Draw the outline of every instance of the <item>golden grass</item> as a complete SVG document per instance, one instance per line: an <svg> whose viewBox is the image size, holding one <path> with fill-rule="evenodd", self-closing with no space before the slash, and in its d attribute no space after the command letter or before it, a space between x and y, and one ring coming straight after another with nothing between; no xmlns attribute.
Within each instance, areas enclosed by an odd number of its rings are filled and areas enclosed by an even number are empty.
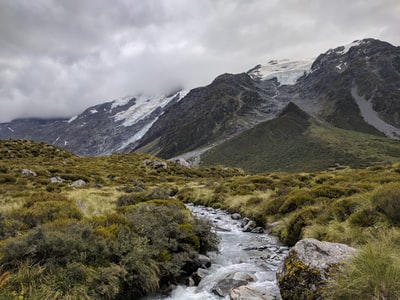
<svg viewBox="0 0 400 300"><path fill-rule="evenodd" d="M75 201L78 206L83 212L85 216L101 215L107 212L112 212L115 208L115 203L119 196L125 193L117 191L115 187L104 187L106 188L99 189L93 188L72 190L66 194L71 200Z"/></svg>

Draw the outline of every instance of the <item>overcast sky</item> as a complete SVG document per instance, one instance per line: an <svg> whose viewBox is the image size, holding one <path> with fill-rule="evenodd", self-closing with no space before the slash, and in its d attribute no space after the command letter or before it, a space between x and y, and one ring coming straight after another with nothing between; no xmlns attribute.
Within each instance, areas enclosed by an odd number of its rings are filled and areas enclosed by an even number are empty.
<svg viewBox="0 0 400 300"><path fill-rule="evenodd" d="M400 0L182 0L0 0L0 122L23 117L69 117L79 113L87 107L117 98L142 92L151 94L169 91L179 86L191 88L208 84L219 74L244 72L256 65L274 59L290 58L295 59L313 57L332 48L360 39L370 37L387 41L395 45L400 45Z"/></svg>

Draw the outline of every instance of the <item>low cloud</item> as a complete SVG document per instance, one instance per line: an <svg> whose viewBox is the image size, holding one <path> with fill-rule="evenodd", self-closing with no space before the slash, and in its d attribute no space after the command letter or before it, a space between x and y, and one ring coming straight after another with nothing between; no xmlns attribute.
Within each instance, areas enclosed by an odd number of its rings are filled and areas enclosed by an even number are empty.
<svg viewBox="0 0 400 300"><path fill-rule="evenodd" d="M0 122L23 117L71 117L89 106L120 97L143 92L153 94L165 92L177 86L191 88L208 84L219 74L227 72L236 73L245 71L257 64L277 58L298 58L313 57L329 49L361 38L372 37L399 44L397 25L400 12L400 5L397 0L311 1L290 0L286 1L240 0L145 0L88 1L72 0L67 1L45 0L28 1L18 0L8 0L0 2L0 88Z"/></svg>

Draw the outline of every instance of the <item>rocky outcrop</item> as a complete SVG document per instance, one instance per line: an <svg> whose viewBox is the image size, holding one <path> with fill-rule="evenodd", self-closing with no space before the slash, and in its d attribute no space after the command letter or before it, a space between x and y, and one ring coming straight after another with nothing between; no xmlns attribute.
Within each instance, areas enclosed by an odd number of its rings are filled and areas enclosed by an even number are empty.
<svg viewBox="0 0 400 300"><path fill-rule="evenodd" d="M277 271L277 278L281 294L283 300L288 299L294 300L297 299L322 299L321 294L321 288L337 269L342 264L351 257L357 250L344 244L326 242L322 242L311 238L300 240L290 251L285 260L283 266Z"/></svg>

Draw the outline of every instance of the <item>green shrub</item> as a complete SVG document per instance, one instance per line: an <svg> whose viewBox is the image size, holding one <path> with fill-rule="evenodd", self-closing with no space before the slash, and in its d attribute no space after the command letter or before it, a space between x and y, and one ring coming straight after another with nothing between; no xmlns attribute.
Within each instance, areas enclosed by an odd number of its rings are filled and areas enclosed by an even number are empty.
<svg viewBox="0 0 400 300"><path fill-rule="evenodd" d="M246 201L246 205L251 206L256 206L261 204L264 200L264 198L260 197L251 197Z"/></svg>
<svg viewBox="0 0 400 300"><path fill-rule="evenodd" d="M334 185L321 185L323 186L318 186L311 191L312 195L315 197L324 197L332 199L337 199L344 196L349 196L358 192L359 192L357 189L351 188L342 187Z"/></svg>
<svg viewBox="0 0 400 300"><path fill-rule="evenodd" d="M358 201L354 199L341 199L331 205L331 211L332 217L336 219L341 222L344 221L352 214L356 211L359 205Z"/></svg>
<svg viewBox="0 0 400 300"><path fill-rule="evenodd" d="M306 210L298 213L292 216L286 225L286 229L282 238L283 243L288 246L294 246L298 241L302 239L303 235L303 228L309 224L312 219L314 219L314 211L310 210Z"/></svg>
<svg viewBox="0 0 400 300"><path fill-rule="evenodd" d="M353 226L368 227L372 226L378 221L380 216L378 212L376 210L372 209L363 209L353 213L349 218L349 223L353 225Z"/></svg>
<svg viewBox="0 0 400 300"><path fill-rule="evenodd" d="M285 214L288 213L292 212L306 205L310 205L314 203L314 201L313 197L308 191L302 190L292 190L291 192L283 203L279 208L279 213Z"/></svg>
<svg viewBox="0 0 400 300"><path fill-rule="evenodd" d="M377 189L372 196L371 200L373 204L379 212L383 213L392 224L398 226L400 225L400 183L391 183L383 186Z"/></svg>
<svg viewBox="0 0 400 300"><path fill-rule="evenodd" d="M0 184L11 183L11 184L16 183L17 179L14 176L6 174L5 175L1 174L0 175Z"/></svg>
<svg viewBox="0 0 400 300"><path fill-rule="evenodd" d="M275 215L279 213L279 210L282 205L285 201L285 198L283 197L275 197L273 198L272 198L266 203L262 209L263 213L267 215Z"/></svg>
<svg viewBox="0 0 400 300"><path fill-rule="evenodd" d="M391 234L383 234L380 238L372 241L361 249L361 251L333 278L334 280L328 282L324 294L327 299L353 299L357 300L370 299L400 299L400 258L398 250L398 244L394 243Z"/></svg>

